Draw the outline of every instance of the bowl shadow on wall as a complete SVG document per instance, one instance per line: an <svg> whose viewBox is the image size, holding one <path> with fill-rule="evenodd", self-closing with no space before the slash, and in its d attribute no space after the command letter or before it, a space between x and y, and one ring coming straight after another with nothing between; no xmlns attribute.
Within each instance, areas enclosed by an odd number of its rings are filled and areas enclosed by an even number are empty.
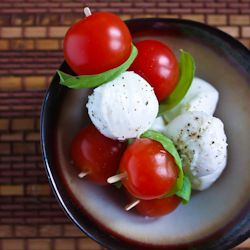
<svg viewBox="0 0 250 250"><path fill-rule="evenodd" d="M50 184L54 191L56 197L67 215L86 234L109 249L155 249L172 249L187 249L193 247L197 249L230 249L249 237L250 233L249 197L250 185L248 178L250 163L250 159L248 151L250 147L248 132L250 125L250 85L250 52L245 47L228 35L218 30L197 22L173 19L139 19L126 21L135 41L146 39L155 39L167 42L177 55L180 48L188 51L194 56L197 67L196 75L212 83L220 91L220 99L216 115L224 121L229 146L228 165L221 178L208 190L194 195L189 205L180 207L172 214L151 223L134 214L124 214L121 208L123 200L117 197L117 192L108 187L102 190L87 181L79 182L74 171L69 163L69 149L72 138L89 120L85 106L90 90L70 90L60 85L58 76L54 77L45 98L41 114L41 141L44 161ZM72 73L66 63L62 63L61 70L68 73ZM105 206L105 199L113 203L113 207ZM113 220L115 224L111 221L107 224L110 213L114 214ZM95 198L102 197L100 202ZM243 145L239 148L239 142Z"/></svg>

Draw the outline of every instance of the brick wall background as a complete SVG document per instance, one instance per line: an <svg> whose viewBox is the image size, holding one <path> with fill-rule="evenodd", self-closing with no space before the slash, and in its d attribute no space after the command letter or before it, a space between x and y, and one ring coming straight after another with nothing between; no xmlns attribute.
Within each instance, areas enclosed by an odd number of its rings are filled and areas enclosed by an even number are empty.
<svg viewBox="0 0 250 250"><path fill-rule="evenodd" d="M41 1L35 0L1 0L0 5L0 249L7 250L46 250L51 249L69 250L73 249L98 250L103 248L86 237L73 225L69 221L59 207L52 194L46 178L40 153L39 136L39 113L44 94L53 74L63 60L62 45L62 40L66 30L71 24L81 17L84 5L90 6L93 11L110 11L118 14L124 19L144 17L165 17L191 19L218 27L236 38L250 49L250 0L148 0L104 1L100 0L92 1L48 0ZM250 249L250 240L241 244L238 248Z"/></svg>

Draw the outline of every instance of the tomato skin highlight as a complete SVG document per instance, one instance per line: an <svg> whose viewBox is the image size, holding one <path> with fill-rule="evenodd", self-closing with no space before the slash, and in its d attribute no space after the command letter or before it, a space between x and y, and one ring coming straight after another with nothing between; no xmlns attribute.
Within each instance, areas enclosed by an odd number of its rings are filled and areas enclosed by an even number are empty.
<svg viewBox="0 0 250 250"><path fill-rule="evenodd" d="M178 62L174 54L170 48L162 42L155 40L143 40L135 44L138 50L138 54L136 58L131 66L129 70L133 71L141 76L148 81L150 85L154 88L155 93L159 101L163 100L170 95L175 88L179 77L179 67Z"/></svg>
<svg viewBox="0 0 250 250"><path fill-rule="evenodd" d="M137 212L144 216L155 217L162 216L168 214L172 212L178 207L181 202L181 199L175 195L169 197L161 199L145 200L140 200L139 204L136 207Z"/></svg>
<svg viewBox="0 0 250 250"><path fill-rule="evenodd" d="M75 166L78 168L79 172L88 172L88 175L83 178L88 178L97 183L102 185L107 184L107 178L111 176L116 174L118 170L120 160L124 151L126 147L126 143L110 139L104 136L97 130L93 124L91 124L81 130L74 138L72 142L71 149L71 158L73 161Z"/></svg>
<svg viewBox="0 0 250 250"><path fill-rule="evenodd" d="M179 170L175 163L174 159L171 154L166 151L160 143L150 139L145 138L141 139L136 139L134 143L128 146L128 147L124 153L120 163L120 173L126 172L127 176L126 178L122 179L122 183L131 194L135 197L139 199L143 199L148 200L158 198L163 195L171 191L174 186L176 182Z"/></svg>
<svg viewBox="0 0 250 250"><path fill-rule="evenodd" d="M84 18L72 25L65 35L64 42L64 55L65 59L68 64L76 74L80 75L97 74L109 70L118 66L127 60L131 52L132 39L129 31L126 25L118 16L111 13L102 12L98 12Z"/></svg>

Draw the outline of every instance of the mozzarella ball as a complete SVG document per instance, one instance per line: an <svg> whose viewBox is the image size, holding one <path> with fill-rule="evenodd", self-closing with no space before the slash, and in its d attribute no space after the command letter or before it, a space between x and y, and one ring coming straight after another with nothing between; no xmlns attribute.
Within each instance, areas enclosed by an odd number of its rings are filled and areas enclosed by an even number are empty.
<svg viewBox="0 0 250 250"><path fill-rule="evenodd" d="M226 165L227 157L227 147L226 136L224 130L224 126L221 120L203 112L186 112L174 118L165 128L164 133L174 141L182 160L184 172L189 176L192 184L192 188L198 190L204 190L213 184L218 178Z"/></svg>
<svg viewBox="0 0 250 250"><path fill-rule="evenodd" d="M159 107L158 101L153 89L149 83L137 74L131 71L128 71L123 73L115 79L100 86L94 89L94 92L89 97L87 105L89 117L93 123L102 134L112 139L124 140L130 138L135 138L140 136L140 135L151 127L157 115Z"/></svg>
<svg viewBox="0 0 250 250"><path fill-rule="evenodd" d="M191 85L188 91L182 101L176 106L165 114L169 122L177 116L185 112L190 111L200 111L205 113L209 115L213 115L216 108L219 97L219 94L217 90L209 83L199 78L195 77L193 80Z"/></svg>

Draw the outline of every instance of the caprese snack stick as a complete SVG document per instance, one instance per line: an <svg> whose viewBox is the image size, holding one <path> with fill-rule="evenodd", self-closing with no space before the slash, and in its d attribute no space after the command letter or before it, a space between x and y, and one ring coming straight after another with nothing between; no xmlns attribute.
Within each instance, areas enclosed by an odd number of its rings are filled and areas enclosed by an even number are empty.
<svg viewBox="0 0 250 250"><path fill-rule="evenodd" d="M84 9L84 13L86 17L91 16L89 15L93 15L92 14L89 7L85 7Z"/></svg>
<svg viewBox="0 0 250 250"><path fill-rule="evenodd" d="M126 205L124 209L127 211L131 210L133 208L139 204L140 202L140 200L136 200L130 203L131 204Z"/></svg>
<svg viewBox="0 0 250 250"><path fill-rule="evenodd" d="M107 180L108 183L111 184L115 183L127 177L127 173L125 172L109 177Z"/></svg>
<svg viewBox="0 0 250 250"><path fill-rule="evenodd" d="M80 172L78 175L79 178L83 178L89 174L89 172Z"/></svg>

